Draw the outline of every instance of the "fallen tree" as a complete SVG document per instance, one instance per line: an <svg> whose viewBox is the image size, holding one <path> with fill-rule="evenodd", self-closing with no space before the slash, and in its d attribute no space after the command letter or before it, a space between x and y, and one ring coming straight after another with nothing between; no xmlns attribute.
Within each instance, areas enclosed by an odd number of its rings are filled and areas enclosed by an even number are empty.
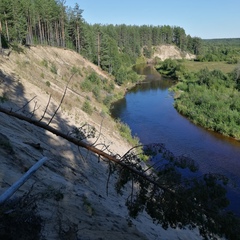
<svg viewBox="0 0 240 240"><path fill-rule="evenodd" d="M227 178L218 174L207 174L188 177L183 176L182 169L187 169L192 173L197 173L197 167L192 159L182 156L176 157L161 144L153 144L148 146L135 146L122 156L112 154L101 150L83 140L82 136L72 135L62 132L50 126L51 121L59 108L57 109L48 123L43 122L43 116L40 120L20 114L18 112L0 107L0 112L27 122L43 129L63 138L79 147L84 148L99 156L99 160L104 160L109 166L109 170L108 185L112 174L116 173L117 179L115 183L116 190L120 195L123 188L127 183L131 182L131 192L126 201L130 216L137 217L138 213L145 210L152 218L154 222L160 224L165 228L171 227L174 228L178 227L182 228L187 227L193 228L198 227L202 236L212 238L215 234L226 237L230 239L239 239L236 232L239 226L239 220L231 213L225 210L228 205L225 186L227 183ZM143 147L145 154L156 159L154 166L147 167L146 164L142 164L141 160L135 150L137 147ZM77 130L81 132L81 128Z"/></svg>

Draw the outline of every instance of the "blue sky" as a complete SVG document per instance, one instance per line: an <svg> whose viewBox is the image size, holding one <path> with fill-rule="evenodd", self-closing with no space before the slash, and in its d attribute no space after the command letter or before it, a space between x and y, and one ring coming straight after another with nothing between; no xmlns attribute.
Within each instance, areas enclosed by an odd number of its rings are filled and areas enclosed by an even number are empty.
<svg viewBox="0 0 240 240"><path fill-rule="evenodd" d="M84 10L83 17L88 23L92 24L96 23L107 24L148 25L163 25L178 26L184 28L187 35L188 33L193 37L199 37L204 39L221 38L240 38L240 0L66 0L66 5L69 6L74 7L75 3L79 3L80 9Z"/></svg>

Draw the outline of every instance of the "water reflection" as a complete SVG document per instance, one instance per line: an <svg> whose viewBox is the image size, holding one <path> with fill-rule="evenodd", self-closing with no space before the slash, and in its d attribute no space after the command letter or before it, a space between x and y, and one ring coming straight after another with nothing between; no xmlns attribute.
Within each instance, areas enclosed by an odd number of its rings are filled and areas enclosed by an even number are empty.
<svg viewBox="0 0 240 240"><path fill-rule="evenodd" d="M240 214L240 142L234 140L223 136L217 133L212 132L195 125L183 116L178 113L173 106L174 101L172 96L168 89L174 84L171 80L162 78L151 66L141 68L136 68L137 73L145 74L146 78L142 84L138 85L132 89L126 94L125 98L117 102L112 110L112 114L115 118L119 118L130 126L133 134L138 136L143 144L156 143L163 143L171 151L176 155L185 155L194 159L199 165L201 173L215 172L225 174L233 180L236 184L237 188L233 189L230 194L233 201L232 208Z"/></svg>

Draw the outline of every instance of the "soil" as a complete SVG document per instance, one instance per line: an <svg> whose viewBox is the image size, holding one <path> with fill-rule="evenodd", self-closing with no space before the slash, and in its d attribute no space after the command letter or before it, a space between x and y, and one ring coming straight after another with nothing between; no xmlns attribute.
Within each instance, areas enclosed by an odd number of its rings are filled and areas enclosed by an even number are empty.
<svg viewBox="0 0 240 240"><path fill-rule="evenodd" d="M171 45L159 45L161 46L157 46L154 50L153 58L158 58L162 60L163 61L170 58L173 59L183 59L192 60L196 58L196 56L187 52L181 51L178 47Z"/></svg>

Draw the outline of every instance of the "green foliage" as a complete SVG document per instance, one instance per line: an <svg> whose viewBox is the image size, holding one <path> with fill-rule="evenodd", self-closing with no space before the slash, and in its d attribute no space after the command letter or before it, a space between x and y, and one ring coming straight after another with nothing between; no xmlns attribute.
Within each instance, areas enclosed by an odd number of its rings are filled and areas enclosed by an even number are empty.
<svg viewBox="0 0 240 240"><path fill-rule="evenodd" d="M7 101L8 99L6 95L6 93L3 93L2 97L1 95L0 98L0 102L3 103Z"/></svg>
<svg viewBox="0 0 240 240"><path fill-rule="evenodd" d="M42 79L43 78L45 77L43 71L40 75Z"/></svg>
<svg viewBox="0 0 240 240"><path fill-rule="evenodd" d="M112 95L108 95L104 98L103 102L106 107L107 105L107 108L110 108L112 102L114 98L114 96Z"/></svg>
<svg viewBox="0 0 240 240"><path fill-rule="evenodd" d="M87 123L83 123L80 127L76 128L78 127L73 127L72 132L71 130L71 135L81 141L86 139L95 138L96 134L96 128L93 126Z"/></svg>
<svg viewBox="0 0 240 240"><path fill-rule="evenodd" d="M46 86L49 87L51 86L51 83L48 81L46 81Z"/></svg>
<svg viewBox="0 0 240 240"><path fill-rule="evenodd" d="M119 131L121 136L127 140L127 141L133 145L135 145L135 146L139 144L139 139L137 137L133 137L131 133L131 130L128 125L119 121L117 121L117 127Z"/></svg>
<svg viewBox="0 0 240 240"><path fill-rule="evenodd" d="M115 88L115 86L113 82L108 83L107 80L104 84L103 89L109 93L112 93Z"/></svg>
<svg viewBox="0 0 240 240"><path fill-rule="evenodd" d="M144 56L141 56L136 59L136 64L135 62L136 65L141 64L146 64L146 60Z"/></svg>
<svg viewBox="0 0 240 240"><path fill-rule="evenodd" d="M240 93L238 90L238 85L234 74L227 75L218 70L209 71L208 69L202 69L185 82L176 86L176 90L182 91L180 95L175 102L175 106L178 111L189 118L196 124L198 124L208 129L219 132L224 135L240 139L240 126L239 128L240 120L239 103Z"/></svg>
<svg viewBox="0 0 240 240"><path fill-rule="evenodd" d="M24 50L18 43L14 42L11 46L13 51L14 51L20 54L20 53L24 53Z"/></svg>
<svg viewBox="0 0 240 240"><path fill-rule="evenodd" d="M86 92L90 92L92 89L92 85L88 80L84 80L81 84L81 89Z"/></svg>
<svg viewBox="0 0 240 240"><path fill-rule="evenodd" d="M80 68L79 68L75 66L74 65L71 69L71 73L73 74L77 74L81 76L82 76L82 74Z"/></svg>
<svg viewBox="0 0 240 240"><path fill-rule="evenodd" d="M98 86L95 86L93 90L92 90L94 98L99 102L101 102L101 94L100 90Z"/></svg>
<svg viewBox="0 0 240 240"><path fill-rule="evenodd" d="M185 79L185 78L188 74L188 73L185 67L181 62L181 61L174 60L170 59L167 59L162 62L156 67L157 71L163 75L167 76L174 79L181 80Z"/></svg>
<svg viewBox="0 0 240 240"><path fill-rule="evenodd" d="M41 62L41 65L47 68L48 68L48 61L45 59L44 58Z"/></svg>
<svg viewBox="0 0 240 240"><path fill-rule="evenodd" d="M209 40L203 40L203 49L202 53L197 57L198 61L207 62L225 61L229 63L230 64L235 64L238 62L239 58L239 54L240 48L239 39L213 39Z"/></svg>
<svg viewBox="0 0 240 240"><path fill-rule="evenodd" d="M153 53L152 48L151 46L144 46L143 49L143 55L147 58L151 58Z"/></svg>
<svg viewBox="0 0 240 240"><path fill-rule="evenodd" d="M152 48L161 44L174 44L183 50L187 50L196 54L200 53L202 43L201 39L186 35L185 31L182 27L158 26L149 26L145 25L139 26L128 26L124 24L118 25L105 25L97 24L91 25L85 22L82 16L83 11L77 3L73 8L65 7L65 1L46 0L32 1L20 0L16 2L12 1L1 0L0 5L0 19L3 19L1 38L4 46L10 45L19 52L24 49L18 45L22 44L28 47L34 44L38 44L71 48L80 53L91 61L101 66L104 70L117 77L119 83L122 83L121 73L117 72L121 66L126 67L136 63L136 61L142 54L149 58L152 56ZM56 74L56 70L52 66L52 71ZM78 71L74 67L73 72Z"/></svg>
<svg viewBox="0 0 240 240"><path fill-rule="evenodd" d="M117 84L121 86L123 83L127 81L127 69L123 67L122 67L118 69L115 74L116 79L115 80Z"/></svg>
<svg viewBox="0 0 240 240"><path fill-rule="evenodd" d="M91 105L89 101L86 100L83 104L82 109L83 111L90 115L93 113L93 110Z"/></svg>
<svg viewBox="0 0 240 240"><path fill-rule="evenodd" d="M144 153L152 158L155 171L149 171L146 176L146 169L151 169L142 165L140 160L134 149L126 154L119 160L129 167L117 168L118 178L115 187L119 195L128 182L135 186L126 201L130 216L134 218L141 212L146 211L152 218L155 223L161 224L164 229L170 228L184 228L185 225L193 229L198 227L201 235L206 239L212 238L214 234L220 236L224 236L228 239L240 239L238 236L238 227L240 223L239 219L231 213L225 210L229 203L226 196L226 187L228 183L228 179L222 175L216 174L202 174L197 171L198 168L192 159L184 156L176 156L165 148L164 144L153 144L144 147ZM137 171L141 174L145 175L146 177L141 177L134 172ZM134 168L134 171L129 170Z"/></svg>
<svg viewBox="0 0 240 240"><path fill-rule="evenodd" d="M100 85L101 81L99 77L96 73L97 72L91 72L89 76L87 78L92 84L96 85Z"/></svg>
<svg viewBox="0 0 240 240"><path fill-rule="evenodd" d="M57 68L55 64L53 63L51 63L51 66L50 71L55 74L57 74Z"/></svg>

